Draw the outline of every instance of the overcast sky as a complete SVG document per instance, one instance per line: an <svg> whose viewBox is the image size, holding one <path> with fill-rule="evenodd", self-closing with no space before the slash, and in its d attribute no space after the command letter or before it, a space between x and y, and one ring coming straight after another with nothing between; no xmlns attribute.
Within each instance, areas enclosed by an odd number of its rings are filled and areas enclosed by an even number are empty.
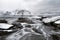
<svg viewBox="0 0 60 40"><path fill-rule="evenodd" d="M56 10L56 9L60 11L60 0L0 0L0 10L6 10L11 11L17 9L25 9L35 12L47 11Z"/></svg>
<svg viewBox="0 0 60 40"><path fill-rule="evenodd" d="M0 0L0 9L3 10L9 10L20 9L18 8L23 9L31 9L32 6L32 9L35 5L41 1L43 0Z"/></svg>

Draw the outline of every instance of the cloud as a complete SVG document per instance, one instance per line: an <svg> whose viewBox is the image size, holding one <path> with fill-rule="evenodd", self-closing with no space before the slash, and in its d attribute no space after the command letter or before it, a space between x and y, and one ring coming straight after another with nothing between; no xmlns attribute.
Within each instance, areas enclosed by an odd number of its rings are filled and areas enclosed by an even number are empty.
<svg viewBox="0 0 60 40"><path fill-rule="evenodd" d="M0 10L9 10L7 11L18 9L25 9L29 10L34 13L37 13L45 12L49 11L47 12L52 11L59 11L60 9L60 0L0 0Z"/></svg>
<svg viewBox="0 0 60 40"><path fill-rule="evenodd" d="M59 11L60 9L60 0L44 0L40 3L39 3L33 8L35 13L40 13L43 12L41 13L46 12L55 11Z"/></svg>
<svg viewBox="0 0 60 40"><path fill-rule="evenodd" d="M29 10L33 8L37 3L43 1L41 0L0 0L0 9L3 10L8 10L21 9L29 9Z"/></svg>

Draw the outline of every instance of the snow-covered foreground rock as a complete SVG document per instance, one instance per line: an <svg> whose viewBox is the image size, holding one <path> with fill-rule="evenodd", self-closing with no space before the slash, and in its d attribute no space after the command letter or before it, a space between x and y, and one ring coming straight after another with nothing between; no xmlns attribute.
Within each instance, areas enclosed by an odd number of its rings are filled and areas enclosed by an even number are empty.
<svg viewBox="0 0 60 40"><path fill-rule="evenodd" d="M60 20L59 20L54 23L56 24L60 24Z"/></svg>
<svg viewBox="0 0 60 40"><path fill-rule="evenodd" d="M8 29L14 25L12 25L4 23L0 23L0 29Z"/></svg>
<svg viewBox="0 0 60 40"><path fill-rule="evenodd" d="M57 17L48 18L44 18L42 21L45 23L56 22L54 21L60 20L60 16L55 16Z"/></svg>
<svg viewBox="0 0 60 40"><path fill-rule="evenodd" d="M57 16L49 18L45 18L41 21L44 23L48 25L52 25L52 26L60 28L60 16Z"/></svg>

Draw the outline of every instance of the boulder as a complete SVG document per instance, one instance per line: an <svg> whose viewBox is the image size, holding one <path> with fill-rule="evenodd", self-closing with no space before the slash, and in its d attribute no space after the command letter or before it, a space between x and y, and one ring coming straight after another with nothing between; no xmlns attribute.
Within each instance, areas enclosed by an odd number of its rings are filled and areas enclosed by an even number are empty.
<svg viewBox="0 0 60 40"><path fill-rule="evenodd" d="M0 23L0 36L5 35L8 33L11 33L15 31L16 30L9 29L13 27L13 25L8 24L4 23Z"/></svg>
<svg viewBox="0 0 60 40"><path fill-rule="evenodd" d="M12 25L4 23L0 23L0 29L8 29L14 25Z"/></svg>
<svg viewBox="0 0 60 40"><path fill-rule="evenodd" d="M56 25L59 29L60 27L60 20L56 21L55 20L54 25Z"/></svg>
<svg viewBox="0 0 60 40"><path fill-rule="evenodd" d="M30 24L31 22L33 25L34 22L28 18L18 18L17 22L20 22L25 23L23 22L28 23Z"/></svg>
<svg viewBox="0 0 60 40"><path fill-rule="evenodd" d="M50 25L56 27L56 23L53 22L55 22L59 20L60 20L60 16L55 16L57 17L45 18L41 21L46 25Z"/></svg>
<svg viewBox="0 0 60 40"><path fill-rule="evenodd" d="M7 23L7 21L5 20L0 20L0 23Z"/></svg>
<svg viewBox="0 0 60 40"><path fill-rule="evenodd" d="M29 25L24 26L30 28L33 26Z"/></svg>
<svg viewBox="0 0 60 40"><path fill-rule="evenodd" d="M54 22L60 19L60 16L55 16L57 17L45 18L42 20L44 23L49 23Z"/></svg>
<svg viewBox="0 0 60 40"><path fill-rule="evenodd" d="M12 25L13 25L17 28L18 28L22 29L23 27L20 22L13 22Z"/></svg>
<svg viewBox="0 0 60 40"><path fill-rule="evenodd" d="M53 23L57 24L60 24L60 20L59 20Z"/></svg>

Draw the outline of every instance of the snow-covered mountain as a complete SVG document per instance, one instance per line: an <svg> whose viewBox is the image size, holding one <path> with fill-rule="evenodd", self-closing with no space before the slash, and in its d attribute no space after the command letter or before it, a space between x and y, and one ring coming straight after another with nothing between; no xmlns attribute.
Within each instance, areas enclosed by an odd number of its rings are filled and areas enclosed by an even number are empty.
<svg viewBox="0 0 60 40"><path fill-rule="evenodd" d="M0 15L32 15L30 11L24 10L17 10L10 12L8 11L4 12L0 12Z"/></svg>

